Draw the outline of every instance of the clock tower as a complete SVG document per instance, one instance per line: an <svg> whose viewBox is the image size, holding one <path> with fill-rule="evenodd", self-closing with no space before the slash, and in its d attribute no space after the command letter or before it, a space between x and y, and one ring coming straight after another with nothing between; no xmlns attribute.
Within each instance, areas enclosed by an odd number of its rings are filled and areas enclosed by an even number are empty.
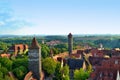
<svg viewBox="0 0 120 80"><path fill-rule="evenodd" d="M37 79L38 80L40 80L41 68L41 48L38 43L35 37L34 37L32 41L30 48L29 46L28 58L29 62L28 63L28 67L29 71L32 71L33 75L33 77Z"/></svg>

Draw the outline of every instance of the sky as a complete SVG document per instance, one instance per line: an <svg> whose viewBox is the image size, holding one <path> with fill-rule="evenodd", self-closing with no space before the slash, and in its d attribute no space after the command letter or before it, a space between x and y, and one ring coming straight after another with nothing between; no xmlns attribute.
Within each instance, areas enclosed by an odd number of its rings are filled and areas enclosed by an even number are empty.
<svg viewBox="0 0 120 80"><path fill-rule="evenodd" d="M63 34L65 35L71 32L73 34L120 34L120 0L0 0L0 35L3 34L23 35L37 35L35 34L44 35L59 35Z"/></svg>

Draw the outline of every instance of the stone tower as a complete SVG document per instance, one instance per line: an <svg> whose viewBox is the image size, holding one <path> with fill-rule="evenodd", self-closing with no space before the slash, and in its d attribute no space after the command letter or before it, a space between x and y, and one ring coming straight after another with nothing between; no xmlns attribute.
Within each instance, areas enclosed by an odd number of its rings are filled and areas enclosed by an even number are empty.
<svg viewBox="0 0 120 80"><path fill-rule="evenodd" d="M73 44L73 38L71 33L69 33L68 36L68 48L69 54L72 54Z"/></svg>
<svg viewBox="0 0 120 80"><path fill-rule="evenodd" d="M29 49L28 55L29 59L28 66L29 64L28 68L30 72L31 70L33 73L33 77L37 79L38 80L40 80L41 68L41 48L38 43L36 39L37 38L33 38L32 43Z"/></svg>

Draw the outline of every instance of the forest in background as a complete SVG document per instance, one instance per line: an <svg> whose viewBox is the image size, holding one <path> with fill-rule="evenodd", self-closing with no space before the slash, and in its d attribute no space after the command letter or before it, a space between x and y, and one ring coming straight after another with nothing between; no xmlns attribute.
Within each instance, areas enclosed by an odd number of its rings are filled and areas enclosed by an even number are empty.
<svg viewBox="0 0 120 80"><path fill-rule="evenodd" d="M99 44L102 44L104 48L109 49L115 48L119 48L120 46L120 35L73 35L73 40L74 46L85 46L86 44L92 47L99 47ZM55 35L43 36L39 35L35 36L22 36L8 35L9 36L5 35L7 36L3 35L5 36L0 36L0 49L6 49L4 48L9 47L13 45L14 44L26 44L30 45L33 37L37 37L36 38L40 44L41 44L44 39L45 44L47 42L48 42L52 41L57 40L61 42L63 43L61 44L67 44L68 38L67 40L67 35Z"/></svg>

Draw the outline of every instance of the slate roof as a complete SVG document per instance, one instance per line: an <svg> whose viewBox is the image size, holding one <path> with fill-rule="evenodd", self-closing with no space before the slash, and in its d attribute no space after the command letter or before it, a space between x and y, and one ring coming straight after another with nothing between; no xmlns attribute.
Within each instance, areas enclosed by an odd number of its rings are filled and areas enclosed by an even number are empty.
<svg viewBox="0 0 120 80"><path fill-rule="evenodd" d="M70 32L68 35L69 38L72 38L72 34Z"/></svg>
<svg viewBox="0 0 120 80"><path fill-rule="evenodd" d="M85 61L81 59L68 59L67 63L69 67L69 69L79 69L83 67L83 62Z"/></svg>

